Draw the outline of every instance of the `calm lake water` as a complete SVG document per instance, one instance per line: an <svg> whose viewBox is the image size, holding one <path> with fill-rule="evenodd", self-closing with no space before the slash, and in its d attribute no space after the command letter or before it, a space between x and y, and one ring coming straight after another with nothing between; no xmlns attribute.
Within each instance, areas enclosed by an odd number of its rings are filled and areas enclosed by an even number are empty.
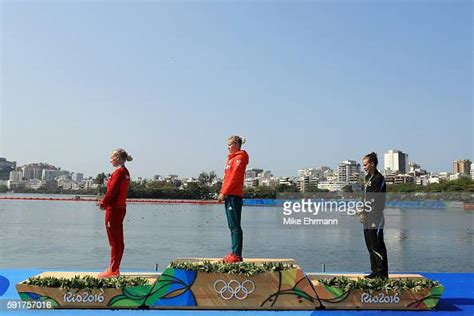
<svg viewBox="0 0 474 316"><path fill-rule="evenodd" d="M108 265L109 249L104 226L103 214L93 202L67 202L0 200L0 268L21 268L101 270ZM153 271L157 262L161 271L173 259L181 257L222 257L230 251L230 235L222 205L161 205L129 204L124 225L126 249L122 263L122 270L140 270ZM269 207L244 207L243 214L244 246L244 257L293 258L307 271L319 272L324 263L328 272L361 272L369 270L368 254L364 244L362 227L354 217L345 216L344 225L323 228L317 227L304 228L282 225L281 220L282 209ZM473 272L474 212L461 209L426 210L404 209L387 209L385 213L386 219L385 238L388 251L390 271L416 272L420 271Z"/></svg>

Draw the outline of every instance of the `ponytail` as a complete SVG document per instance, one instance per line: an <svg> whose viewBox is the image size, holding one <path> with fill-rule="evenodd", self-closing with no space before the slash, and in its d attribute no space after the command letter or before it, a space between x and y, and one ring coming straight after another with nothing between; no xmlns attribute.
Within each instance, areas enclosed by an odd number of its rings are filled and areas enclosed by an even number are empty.
<svg viewBox="0 0 474 316"><path fill-rule="evenodd" d="M374 164L376 168L378 164L378 160L377 155L375 152L372 152L364 156L364 159L369 159L367 160L371 163L375 163Z"/></svg>

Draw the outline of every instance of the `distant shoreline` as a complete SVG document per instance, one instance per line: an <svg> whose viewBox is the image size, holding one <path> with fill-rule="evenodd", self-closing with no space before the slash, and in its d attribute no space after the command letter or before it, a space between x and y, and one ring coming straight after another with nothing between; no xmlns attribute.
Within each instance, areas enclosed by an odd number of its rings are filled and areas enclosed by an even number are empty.
<svg viewBox="0 0 474 316"><path fill-rule="evenodd" d="M78 196L68 195L69 197L61 197L46 197L30 196L32 197L24 196L0 196L0 200L12 200L35 201L59 201L82 202L97 202L100 200L96 197L86 196ZM127 199L127 203L146 203L169 204L219 204L218 200L196 200L188 199L190 200L182 199L144 199L135 198L131 199Z"/></svg>
<svg viewBox="0 0 474 316"><path fill-rule="evenodd" d="M430 200L394 200L386 202L386 209L445 209L450 208L470 210L474 210L474 203L470 202L456 201ZM92 202L97 203L101 197L90 195L53 194L32 194L18 193L13 195L6 193L5 196L0 195L0 200L44 201L57 201L80 202ZM131 198L127 199L127 204L216 204L223 204L215 199L202 200L190 199L164 199L142 198ZM249 206L260 206L275 207L283 205L284 199L276 199L244 198L244 205Z"/></svg>

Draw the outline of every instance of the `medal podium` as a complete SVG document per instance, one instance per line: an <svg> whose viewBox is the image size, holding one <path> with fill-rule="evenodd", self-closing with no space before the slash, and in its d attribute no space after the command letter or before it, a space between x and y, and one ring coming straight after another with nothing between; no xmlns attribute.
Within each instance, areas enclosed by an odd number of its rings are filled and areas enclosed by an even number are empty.
<svg viewBox="0 0 474 316"><path fill-rule="evenodd" d="M305 274L293 259L246 259L241 263L224 264L221 259L211 258L186 258L174 260L162 273L124 273L120 278L106 279L96 279L97 273L87 272L45 272L17 284L16 288L21 299L27 301L38 301L49 305L53 308L78 309L201 309L231 310L307 310L328 309L425 310L435 308L444 290L442 285L417 274L392 274L389 280L369 280L358 274Z"/></svg>

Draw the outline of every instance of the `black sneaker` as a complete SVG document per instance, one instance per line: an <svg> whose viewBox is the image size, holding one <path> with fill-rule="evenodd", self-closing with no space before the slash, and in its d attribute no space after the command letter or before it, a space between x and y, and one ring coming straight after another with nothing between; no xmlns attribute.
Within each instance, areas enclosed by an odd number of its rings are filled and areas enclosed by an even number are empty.
<svg viewBox="0 0 474 316"><path fill-rule="evenodd" d="M365 278L372 279L380 278L380 279L384 280L388 279L388 275L386 274L376 273L372 273L370 274L365 276Z"/></svg>
<svg viewBox="0 0 474 316"><path fill-rule="evenodd" d="M370 274L363 277L365 278L372 279L380 277L379 274L378 274L374 272L373 272Z"/></svg>

